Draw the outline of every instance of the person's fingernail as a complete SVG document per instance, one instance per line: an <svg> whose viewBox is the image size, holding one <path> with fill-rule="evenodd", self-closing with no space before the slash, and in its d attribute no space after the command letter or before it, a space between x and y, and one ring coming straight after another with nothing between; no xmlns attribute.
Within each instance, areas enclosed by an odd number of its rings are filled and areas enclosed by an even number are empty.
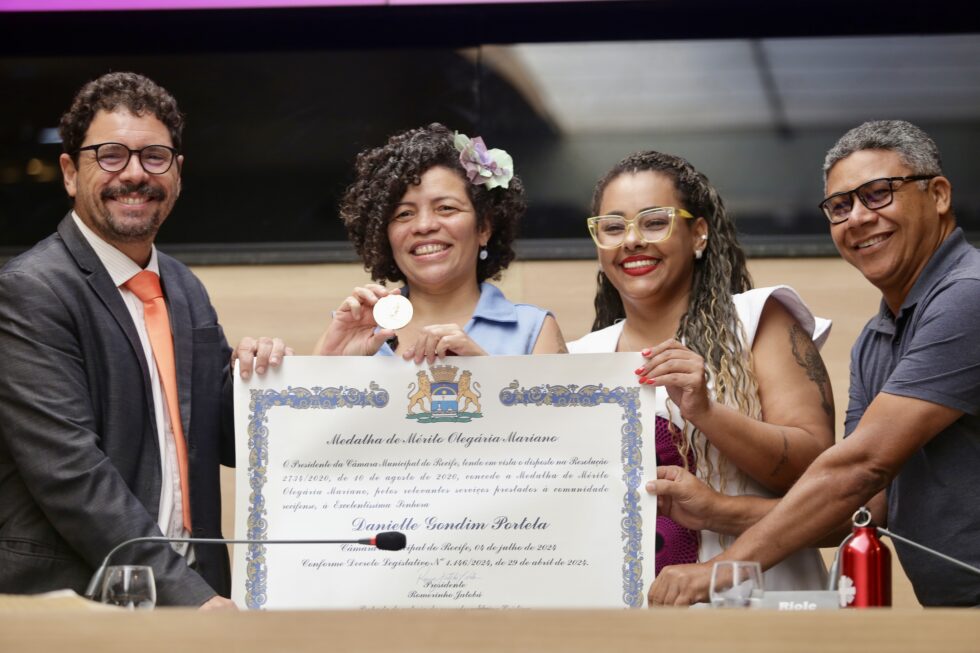
<svg viewBox="0 0 980 653"><path fill-rule="evenodd" d="M270 364L275 365L277 365L280 361L279 357L277 356L271 356L270 359Z"/></svg>
<svg viewBox="0 0 980 653"><path fill-rule="evenodd" d="M653 494L655 493L655 484L651 481L646 483L645 488L648 493Z"/></svg>
<svg viewBox="0 0 980 653"><path fill-rule="evenodd" d="M639 375L643 374L644 370L641 366L640 368L637 368L634 372L634 374Z"/></svg>
<svg viewBox="0 0 980 653"><path fill-rule="evenodd" d="M250 378L251 374L248 370L243 370L241 374L241 376L243 380L247 380Z"/></svg>
<svg viewBox="0 0 980 653"><path fill-rule="evenodd" d="M652 352L652 350L648 348L641 350L641 355L645 356L649 356Z"/></svg>
<svg viewBox="0 0 980 653"><path fill-rule="evenodd" d="M647 382L647 377L645 376L640 376L638 380L640 384L641 383L642 384Z"/></svg>
<svg viewBox="0 0 980 653"><path fill-rule="evenodd" d="M256 366L256 371L258 374L262 374L265 373L266 369L264 366L258 366L257 368Z"/></svg>
<svg viewBox="0 0 980 653"><path fill-rule="evenodd" d="M647 384L652 385L656 384L656 380L651 378L647 378L644 382Z"/></svg>

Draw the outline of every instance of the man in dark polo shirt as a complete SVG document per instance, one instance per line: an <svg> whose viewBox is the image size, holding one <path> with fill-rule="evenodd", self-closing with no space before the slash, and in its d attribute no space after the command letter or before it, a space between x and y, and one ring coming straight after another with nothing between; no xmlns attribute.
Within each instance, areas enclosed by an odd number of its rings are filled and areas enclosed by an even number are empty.
<svg viewBox="0 0 980 653"><path fill-rule="evenodd" d="M967 242L951 210L951 183L943 175L938 149L932 139L915 125L901 121L868 122L846 133L828 153L824 164L826 199L820 204L840 254L882 292L882 304L853 347L845 440L821 454L782 500L715 496L693 477L676 468L658 468L658 479L648 484L664 512L692 528L706 527L740 537L714 561L665 568L649 590L650 604L687 604L706 599L712 563L716 560L759 560L766 569L796 550L820 541L839 528L860 505L869 505L878 524L886 524L894 533L980 567L980 252ZM898 556L922 605L980 606L980 577L896 541Z"/></svg>

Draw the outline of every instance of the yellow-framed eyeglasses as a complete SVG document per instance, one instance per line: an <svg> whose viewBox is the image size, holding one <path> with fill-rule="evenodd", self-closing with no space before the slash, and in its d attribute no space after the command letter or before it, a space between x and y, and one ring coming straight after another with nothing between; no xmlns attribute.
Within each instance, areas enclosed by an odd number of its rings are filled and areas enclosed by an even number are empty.
<svg viewBox="0 0 980 653"><path fill-rule="evenodd" d="M604 249L614 249L622 245L630 228L634 229L644 243L656 243L668 239L671 235L676 216L692 220L695 216L686 210L668 206L669 207L654 207L641 211L631 219L618 215L604 215L589 217L587 221L589 231L597 247Z"/></svg>

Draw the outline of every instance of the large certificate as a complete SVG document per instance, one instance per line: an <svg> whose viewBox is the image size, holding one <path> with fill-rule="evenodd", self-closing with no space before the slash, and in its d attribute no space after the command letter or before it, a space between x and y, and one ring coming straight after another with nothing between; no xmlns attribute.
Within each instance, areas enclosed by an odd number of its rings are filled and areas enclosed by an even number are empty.
<svg viewBox="0 0 980 653"><path fill-rule="evenodd" d="M236 537L254 539L362 539L384 531L403 531L409 544L403 551L383 551L357 544L254 544L235 546L233 600L248 608L463 607L636 607L642 605L654 570L656 502L642 487L656 473L652 410L655 388L639 386L633 373L635 353L503 357L449 357L429 367L387 357L288 357L279 368L243 384L236 375L237 486Z"/></svg>

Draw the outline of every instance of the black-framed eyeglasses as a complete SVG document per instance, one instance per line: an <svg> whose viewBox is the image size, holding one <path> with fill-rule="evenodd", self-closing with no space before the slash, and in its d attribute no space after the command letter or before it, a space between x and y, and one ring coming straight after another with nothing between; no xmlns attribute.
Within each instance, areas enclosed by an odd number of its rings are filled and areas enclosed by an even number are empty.
<svg viewBox="0 0 980 653"><path fill-rule="evenodd" d="M107 172L119 172L127 167L132 155L136 154L141 165L147 173L158 175L166 173L171 167L177 155L177 149L163 145L150 145L140 149L132 149L120 143L109 142L80 147L75 154L88 150L94 151L98 165Z"/></svg>
<svg viewBox="0 0 980 653"><path fill-rule="evenodd" d="M892 203L895 191L899 189L904 182L930 180L938 175L915 175L909 176L880 178L866 182L852 190L833 194L826 198L818 205L832 225L845 222L851 214L854 207L853 197L856 195L861 203L870 210L879 209L887 206Z"/></svg>

